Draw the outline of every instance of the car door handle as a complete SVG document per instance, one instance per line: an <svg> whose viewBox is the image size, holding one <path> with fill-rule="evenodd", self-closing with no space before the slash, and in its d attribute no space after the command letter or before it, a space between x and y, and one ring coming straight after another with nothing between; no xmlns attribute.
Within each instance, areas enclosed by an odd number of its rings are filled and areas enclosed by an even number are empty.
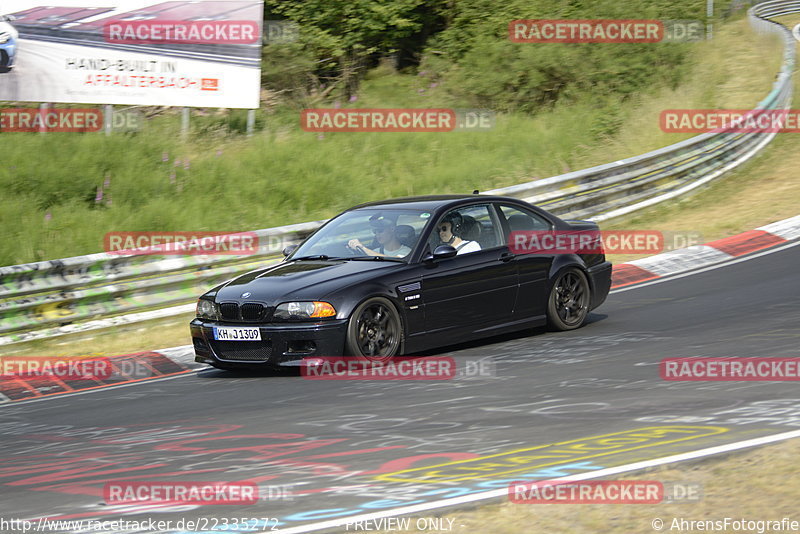
<svg viewBox="0 0 800 534"><path fill-rule="evenodd" d="M512 253L508 251L504 252L500 255L499 260L503 262L507 262L513 260L516 256Z"/></svg>

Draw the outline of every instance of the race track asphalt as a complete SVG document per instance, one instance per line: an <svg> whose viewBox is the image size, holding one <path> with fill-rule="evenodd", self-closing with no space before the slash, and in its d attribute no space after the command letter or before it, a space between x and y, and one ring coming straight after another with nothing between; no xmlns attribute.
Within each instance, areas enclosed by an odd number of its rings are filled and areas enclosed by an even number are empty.
<svg viewBox="0 0 800 534"><path fill-rule="evenodd" d="M292 527L500 487L512 480L548 477L599 469L800 428L800 397L793 382L674 382L660 379L658 362L667 357L800 357L800 287L797 276L800 247L792 247L704 272L617 290L591 315L589 324L577 331L558 333L540 330L448 348L435 355L454 358L462 374L450 380L344 381L308 380L290 373L251 376L206 369L176 378L0 406L0 518L158 519L217 518L267 518L260 525ZM148 507L104 503L103 485L115 481L254 481L260 486L258 504ZM240 527L226 532L254 531Z"/></svg>

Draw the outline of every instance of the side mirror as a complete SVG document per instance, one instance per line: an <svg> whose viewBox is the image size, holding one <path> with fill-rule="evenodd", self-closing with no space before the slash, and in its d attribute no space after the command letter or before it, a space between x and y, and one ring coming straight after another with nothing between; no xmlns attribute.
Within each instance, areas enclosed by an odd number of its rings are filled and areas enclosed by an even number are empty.
<svg viewBox="0 0 800 534"><path fill-rule="evenodd" d="M289 245L285 247L282 251L282 252L285 258L286 257L293 253L298 247L300 245L294 244L293 245Z"/></svg>
<svg viewBox="0 0 800 534"><path fill-rule="evenodd" d="M438 260L449 258L456 256L457 252L455 248L450 245L444 244L436 247L432 254L427 254L423 259L423 261L427 261Z"/></svg>

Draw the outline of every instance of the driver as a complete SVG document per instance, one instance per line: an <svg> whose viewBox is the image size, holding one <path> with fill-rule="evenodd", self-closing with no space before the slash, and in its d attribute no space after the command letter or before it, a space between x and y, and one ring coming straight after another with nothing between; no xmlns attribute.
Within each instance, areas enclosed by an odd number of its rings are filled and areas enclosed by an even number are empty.
<svg viewBox="0 0 800 534"><path fill-rule="evenodd" d="M396 257L404 257L411 252L411 248L403 244L398 240L395 230L396 225L395 221L382 215L373 215L369 221L375 238L379 245L377 250L370 249L361 243L359 239L355 238L348 241L348 247L352 249L363 251L366 255Z"/></svg>
<svg viewBox="0 0 800 534"><path fill-rule="evenodd" d="M454 247L458 255L482 250L480 244L476 241L471 241L463 240L461 237L464 229L463 218L458 212L449 212L439 224L436 229L439 233L439 238L443 244L447 244Z"/></svg>

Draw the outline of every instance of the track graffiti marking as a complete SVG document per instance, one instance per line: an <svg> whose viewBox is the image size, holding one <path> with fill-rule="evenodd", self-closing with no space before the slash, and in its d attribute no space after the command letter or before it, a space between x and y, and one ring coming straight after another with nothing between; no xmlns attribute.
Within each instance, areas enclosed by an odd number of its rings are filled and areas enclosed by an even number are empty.
<svg viewBox="0 0 800 534"><path fill-rule="evenodd" d="M507 475L567 463L595 458L720 434L726 432L727 428L707 426L666 426L662 427L650 427L523 449L471 459L441 464L429 467L403 470L374 477L383 481L425 483L438 483L467 481Z"/></svg>

